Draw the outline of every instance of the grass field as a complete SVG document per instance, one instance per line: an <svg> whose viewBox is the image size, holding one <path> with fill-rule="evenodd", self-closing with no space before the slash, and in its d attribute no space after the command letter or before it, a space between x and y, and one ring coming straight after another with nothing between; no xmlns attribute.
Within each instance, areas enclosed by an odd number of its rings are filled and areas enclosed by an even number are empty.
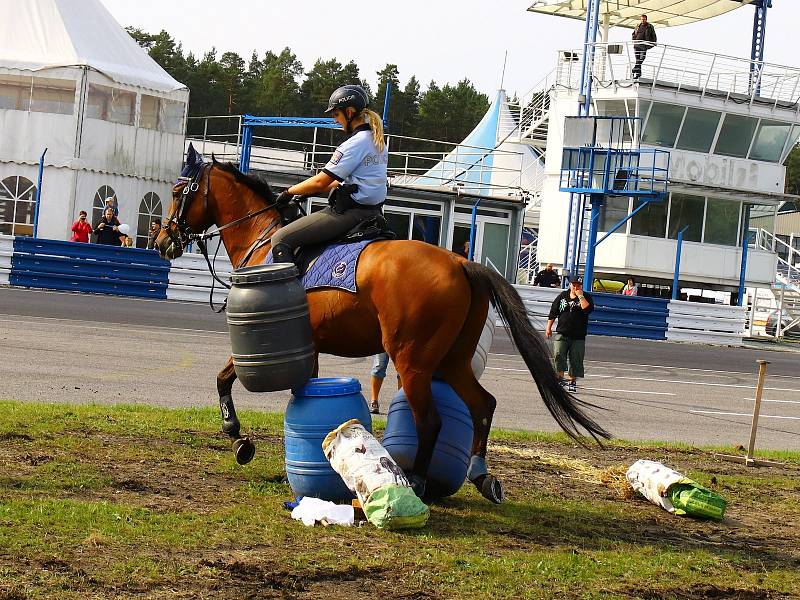
<svg viewBox="0 0 800 600"><path fill-rule="evenodd" d="M377 598L795 598L800 591L800 453L772 453L789 464L784 467L755 469L716 459L709 450L653 444L616 443L603 450L582 448L560 436L496 432L491 441L489 464L506 486L509 500L501 506L490 505L468 484L456 495L432 505L429 526L412 532L385 532L368 525L357 528L307 528L292 520L281 504L293 495L284 480L281 415L244 412L241 420L256 442L259 450L250 466L237 466L219 429L215 410L163 410L140 406L79 406L0 402L0 600L38 598ZM729 501L727 520L719 523L676 517L623 492L619 475L639 457L660 460L719 492Z"/></svg>

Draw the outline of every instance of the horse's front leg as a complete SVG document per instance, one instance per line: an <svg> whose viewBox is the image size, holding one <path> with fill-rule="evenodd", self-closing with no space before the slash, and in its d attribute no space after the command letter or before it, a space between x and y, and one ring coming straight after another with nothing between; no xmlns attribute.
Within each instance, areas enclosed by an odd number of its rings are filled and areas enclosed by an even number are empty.
<svg viewBox="0 0 800 600"><path fill-rule="evenodd" d="M255 453L255 446L248 437L240 437L240 423L236 413L231 393L233 384L236 379L236 375L233 363L233 358L229 357L228 361L217 377L217 387L219 395L219 402L222 419L222 431L232 440L232 449L239 464L244 465L251 461Z"/></svg>

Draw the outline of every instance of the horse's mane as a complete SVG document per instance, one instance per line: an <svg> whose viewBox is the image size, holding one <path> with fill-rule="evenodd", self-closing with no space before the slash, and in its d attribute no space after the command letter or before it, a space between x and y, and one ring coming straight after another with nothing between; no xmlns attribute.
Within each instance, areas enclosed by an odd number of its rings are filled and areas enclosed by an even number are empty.
<svg viewBox="0 0 800 600"><path fill-rule="evenodd" d="M268 183L255 176L242 173L232 162L220 162L213 160L214 165L233 176L236 181L244 185L260 196L269 203L275 199L275 195Z"/></svg>

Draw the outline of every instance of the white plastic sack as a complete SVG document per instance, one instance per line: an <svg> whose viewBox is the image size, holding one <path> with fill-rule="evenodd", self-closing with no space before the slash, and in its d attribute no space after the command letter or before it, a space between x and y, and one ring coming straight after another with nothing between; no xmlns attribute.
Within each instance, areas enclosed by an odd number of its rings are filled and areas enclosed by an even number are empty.
<svg viewBox="0 0 800 600"><path fill-rule="evenodd" d="M628 481L634 490L652 502L671 513L675 512L675 508L667 497L667 492L670 486L685 480L684 475L669 468L659 462L647 460L638 460L627 470L626 475Z"/></svg>
<svg viewBox="0 0 800 600"><path fill-rule="evenodd" d="M356 493L362 505L366 504L373 492L386 485L398 485L411 488L410 483L402 470L369 431L365 429L356 418L344 423L328 434L322 444L323 452L333 468L342 478L348 488Z"/></svg>
<svg viewBox="0 0 800 600"><path fill-rule="evenodd" d="M312 497L303 497L295 508L292 510L291 517L296 520L300 520L305 526L314 526L317 521L325 525L335 525L352 526L354 522L354 509L352 505L338 505L332 502Z"/></svg>

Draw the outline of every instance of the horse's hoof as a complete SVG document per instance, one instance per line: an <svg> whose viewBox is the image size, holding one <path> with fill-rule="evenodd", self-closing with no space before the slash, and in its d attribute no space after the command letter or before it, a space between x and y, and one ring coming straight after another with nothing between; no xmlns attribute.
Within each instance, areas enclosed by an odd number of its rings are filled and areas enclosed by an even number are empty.
<svg viewBox="0 0 800 600"><path fill-rule="evenodd" d="M244 465L251 461L255 453L255 445L247 438L239 438L233 442L232 448L236 458L237 464Z"/></svg>
<svg viewBox="0 0 800 600"><path fill-rule="evenodd" d="M418 475L412 475L410 479L411 487L414 492L419 498L423 498L425 494L426 490L426 482L423 478Z"/></svg>
<svg viewBox="0 0 800 600"><path fill-rule="evenodd" d="M486 475L482 483L480 490L482 495L487 499L493 503L498 504L502 503L504 499L504 490L502 484L492 475Z"/></svg>

